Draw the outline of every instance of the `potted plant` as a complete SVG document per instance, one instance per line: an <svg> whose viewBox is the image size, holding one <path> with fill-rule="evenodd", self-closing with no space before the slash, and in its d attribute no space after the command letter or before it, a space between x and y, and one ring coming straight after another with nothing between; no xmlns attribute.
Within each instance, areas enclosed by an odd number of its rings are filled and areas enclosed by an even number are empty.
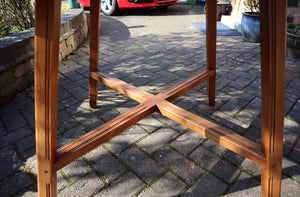
<svg viewBox="0 0 300 197"><path fill-rule="evenodd" d="M259 9L259 0L245 0L244 2L244 6L246 10L247 11L241 14L243 14L242 17L241 26L242 36L244 40L244 41L258 43L256 42L260 42L260 28Z"/></svg>
<svg viewBox="0 0 300 197"><path fill-rule="evenodd" d="M287 56L289 57L296 58L300 58L300 24L288 24L287 29Z"/></svg>

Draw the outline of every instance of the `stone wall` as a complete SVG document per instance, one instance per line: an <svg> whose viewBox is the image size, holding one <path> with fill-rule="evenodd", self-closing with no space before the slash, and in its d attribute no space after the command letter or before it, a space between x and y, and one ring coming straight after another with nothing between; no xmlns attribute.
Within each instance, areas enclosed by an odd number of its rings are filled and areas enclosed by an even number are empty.
<svg viewBox="0 0 300 197"><path fill-rule="evenodd" d="M6 103L19 92L32 84L34 80L34 28L0 39L0 60L1 58L0 67L0 106ZM85 13L82 9L70 9L62 16L61 23L60 41L59 52L59 57L60 61L75 50L77 49L87 36L88 30L88 26Z"/></svg>

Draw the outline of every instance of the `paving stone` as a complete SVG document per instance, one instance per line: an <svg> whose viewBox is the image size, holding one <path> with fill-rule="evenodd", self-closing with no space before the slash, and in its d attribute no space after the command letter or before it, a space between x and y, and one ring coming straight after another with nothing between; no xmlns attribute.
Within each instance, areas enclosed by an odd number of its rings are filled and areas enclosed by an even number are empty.
<svg viewBox="0 0 300 197"><path fill-rule="evenodd" d="M12 132L5 136L2 136L0 139L0 147L5 147L21 140L26 137L33 134L33 133L28 127L25 127L18 129L13 132Z"/></svg>
<svg viewBox="0 0 300 197"><path fill-rule="evenodd" d="M69 184L65 177L62 175L60 171L57 171L57 191L59 191L63 189Z"/></svg>
<svg viewBox="0 0 300 197"><path fill-rule="evenodd" d="M4 125L8 132L11 133L22 127L26 126L26 123L24 119L19 112L20 111L13 111L13 113L0 113L0 118L1 118Z"/></svg>
<svg viewBox="0 0 300 197"><path fill-rule="evenodd" d="M215 166L220 160L220 158L213 153L207 150L201 146L202 147L197 148L190 156L190 157L193 161L197 162L203 167L209 170Z"/></svg>
<svg viewBox="0 0 300 197"><path fill-rule="evenodd" d="M178 102L176 102L176 104L177 106L182 108L186 110L189 110L195 107L197 104L196 100L193 99L188 97L184 96L182 100Z"/></svg>
<svg viewBox="0 0 300 197"><path fill-rule="evenodd" d="M114 153L118 154L130 146L138 140L146 136L147 134L147 132L137 125L135 125L123 132L117 136L105 143L105 146L111 150Z"/></svg>
<svg viewBox="0 0 300 197"><path fill-rule="evenodd" d="M126 164L136 172L138 176L142 178L145 182L149 184L152 181L158 176L164 172L164 168L163 168L157 163L152 159L135 147L131 147L131 148L127 150L120 154L119 159L123 160Z"/></svg>
<svg viewBox="0 0 300 197"><path fill-rule="evenodd" d="M179 77L171 72L163 70L160 71L158 71L157 74L161 76L159 77L174 79L178 78Z"/></svg>
<svg viewBox="0 0 300 197"><path fill-rule="evenodd" d="M242 100L236 99L234 99L234 98L230 100L220 108L220 110L229 115L232 116L236 115L239 111L243 109L248 103Z"/></svg>
<svg viewBox="0 0 300 197"><path fill-rule="evenodd" d="M25 165L29 171L33 176L36 176L37 174L37 165L36 152L35 148L33 148L23 153L22 154L22 155Z"/></svg>
<svg viewBox="0 0 300 197"><path fill-rule="evenodd" d="M217 177L218 177L222 180L229 184L233 182L238 175L239 175L240 171L239 169L226 161L222 159L221 160L220 159L216 165L212 168L211 168L210 172L213 174Z"/></svg>
<svg viewBox="0 0 300 197"><path fill-rule="evenodd" d="M157 197L172 196L176 196L187 186L181 180L169 172L162 177L156 182L140 194L139 197L149 197L153 196Z"/></svg>
<svg viewBox="0 0 300 197"><path fill-rule="evenodd" d="M257 178L260 179L261 171L261 167L257 164L252 161L237 154L231 151L228 151L224 156L224 158L228 159L231 163L238 167L239 167L243 170L251 174Z"/></svg>
<svg viewBox="0 0 300 197"><path fill-rule="evenodd" d="M290 118L295 121L299 124L300 122L299 112L291 111L290 111L288 115L289 117Z"/></svg>
<svg viewBox="0 0 300 197"><path fill-rule="evenodd" d="M35 148L35 137L34 135L30 135L30 136L24 138L15 144L16 145L19 152L23 152L29 149L34 148Z"/></svg>
<svg viewBox="0 0 300 197"><path fill-rule="evenodd" d="M219 111L215 111L211 116L210 114L210 118L224 125L230 130L234 131L240 134L244 133L245 132L247 128L249 128L251 123L245 123L238 120L224 113Z"/></svg>
<svg viewBox="0 0 300 197"><path fill-rule="evenodd" d="M68 130L74 127L79 124L64 110L59 112L58 113L57 123L58 131L63 132Z"/></svg>
<svg viewBox="0 0 300 197"><path fill-rule="evenodd" d="M241 77L237 79L230 84L231 87L242 90L247 86L253 81L253 78L250 78L244 77L245 74L243 72L243 77L242 75ZM235 71L236 70L232 71L235 72Z"/></svg>
<svg viewBox="0 0 300 197"><path fill-rule="evenodd" d="M220 108L220 104L215 104L217 105L213 106L208 105L206 101L202 101L204 102L199 102L197 106L195 106L195 107L192 111L192 113L195 113L196 115L200 115L198 114L206 116L210 114L215 111L219 106Z"/></svg>
<svg viewBox="0 0 300 197"><path fill-rule="evenodd" d="M109 183L113 181L120 176L126 172L127 170L120 162L109 153L101 146L86 154L85 156L89 161L90 164L98 171L100 175L102 175L106 182Z"/></svg>
<svg viewBox="0 0 300 197"><path fill-rule="evenodd" d="M58 197L67 197L71 196L78 197L86 196L90 196L94 193L101 189L105 186L105 183L93 172L91 173L90 173L81 179L79 180L69 187L68 187L57 194Z"/></svg>
<svg viewBox="0 0 300 197"><path fill-rule="evenodd" d="M189 130L189 131L185 133L172 142L170 145L183 154L186 155L188 154L203 142L203 140L208 139L193 131Z"/></svg>
<svg viewBox="0 0 300 197"><path fill-rule="evenodd" d="M70 72L63 75L65 76L70 79L70 80L74 82L75 81L77 81L83 78L83 75L80 74L76 72ZM78 65L77 63L76 65Z"/></svg>
<svg viewBox="0 0 300 197"><path fill-rule="evenodd" d="M255 115L253 116L257 116L261 114L261 98L256 97L243 109L245 110L249 113Z"/></svg>
<svg viewBox="0 0 300 197"><path fill-rule="evenodd" d="M88 90L85 89L79 86L76 87L71 89L68 89L68 92L73 95L76 99L80 100L84 100L88 98L89 97L89 93Z"/></svg>
<svg viewBox="0 0 300 197"><path fill-rule="evenodd" d="M283 176L282 178L281 187L281 196L286 197L294 197L299 195L300 189L300 183L293 180L287 177Z"/></svg>
<svg viewBox="0 0 300 197"><path fill-rule="evenodd" d="M220 77L222 78L218 78L216 81L216 89L219 90L220 90L229 85L232 81L232 80L224 78Z"/></svg>
<svg viewBox="0 0 300 197"><path fill-rule="evenodd" d="M300 163L300 141L299 139L297 143L294 147L293 150L290 155L291 158L299 163Z"/></svg>
<svg viewBox="0 0 300 197"><path fill-rule="evenodd" d="M294 133L287 130L284 130L283 144L288 147L291 148L293 147L299 135Z"/></svg>
<svg viewBox="0 0 300 197"><path fill-rule="evenodd" d="M1 163L0 168L0 180L18 171L20 168L22 164L22 162L21 160L15 151L12 146L7 146L9 147L4 148L1 150L0 151L0 159Z"/></svg>
<svg viewBox="0 0 300 197"><path fill-rule="evenodd" d="M83 135L87 133L86 132L84 128L80 126L78 126L74 128L69 130L62 134L57 136L57 144L58 148L71 142Z"/></svg>
<svg viewBox="0 0 300 197"><path fill-rule="evenodd" d="M179 135L177 132L170 128L166 127L162 128L161 128L155 132L145 138L141 141L136 144L139 146L148 153L151 154L156 151L164 145L174 139Z"/></svg>
<svg viewBox="0 0 300 197"><path fill-rule="evenodd" d="M227 185L208 173L207 173L202 177L197 181L197 182L193 184L191 188L190 188L185 192L183 196L186 197L200 197L198 196L212 197L219 196L224 193L227 188Z"/></svg>
<svg viewBox="0 0 300 197"><path fill-rule="evenodd" d="M261 130L255 127L250 127L249 129L244 136L245 137L250 140L259 144L261 144Z"/></svg>
<svg viewBox="0 0 300 197"><path fill-rule="evenodd" d="M0 119L0 137L8 134L7 133L7 132L2 123Z"/></svg>
<svg viewBox="0 0 300 197"><path fill-rule="evenodd" d="M111 110L106 112L99 116L99 117L105 121L106 122L107 122L115 118L121 114L114 109Z"/></svg>
<svg viewBox="0 0 300 197"><path fill-rule="evenodd" d="M69 107L65 108L65 111L73 117L74 116L75 118L75 114L82 112L86 110L90 110L90 111L92 110L88 107L90 106L86 106L86 99L85 101L76 103L72 105Z"/></svg>
<svg viewBox="0 0 300 197"><path fill-rule="evenodd" d="M241 121L242 122L249 124L255 124L256 119L257 117L249 113L245 110L243 110L239 112L235 117L237 119Z"/></svg>
<svg viewBox="0 0 300 197"><path fill-rule="evenodd" d="M231 96L235 98L245 100L243 101L249 102L254 99L254 96L245 92L242 90L235 89L231 87L228 87L228 86L224 88L223 87L222 92Z"/></svg>
<svg viewBox="0 0 300 197"><path fill-rule="evenodd" d="M261 129L262 125L261 127L261 118L260 117L256 117L251 123L251 126L249 127L253 127L252 126L257 128L260 129Z"/></svg>
<svg viewBox="0 0 300 197"><path fill-rule="evenodd" d="M207 140L203 145L203 147L204 147L209 150L219 155L222 155L223 154L225 150L227 150L226 148L211 140Z"/></svg>
<svg viewBox="0 0 300 197"><path fill-rule="evenodd" d="M167 125L171 128L180 133L184 133L184 131L188 130L186 129L188 128L168 118L161 115L162 114L154 113L153 116L154 117L160 121Z"/></svg>
<svg viewBox="0 0 300 197"><path fill-rule="evenodd" d="M284 118L284 128L295 132L299 134L300 134L300 123L298 123L295 121L291 119L292 118L288 116Z"/></svg>
<svg viewBox="0 0 300 197"><path fill-rule="evenodd" d="M73 105L77 103L78 103L78 101L75 97L71 96L63 100L58 102L58 111L60 111Z"/></svg>
<svg viewBox="0 0 300 197"><path fill-rule="evenodd" d="M65 90L65 89L59 86L58 89L58 102L59 102L66 99L67 98L71 96L72 95Z"/></svg>
<svg viewBox="0 0 300 197"><path fill-rule="evenodd" d="M294 162L287 158L283 157L282 164L282 173L290 177L291 177L299 182L300 182L300 167L299 163Z"/></svg>
<svg viewBox="0 0 300 197"><path fill-rule="evenodd" d="M78 159L72 162L63 168L61 169L68 179L72 182L73 182L79 179L83 176L90 172L91 170L86 162L81 158Z"/></svg>
<svg viewBox="0 0 300 197"><path fill-rule="evenodd" d="M74 118L78 123L85 128L89 131L90 131L100 126L104 123L96 114L88 110L84 111L83 111L75 115L74 114Z"/></svg>
<svg viewBox="0 0 300 197"><path fill-rule="evenodd" d="M185 182L189 183L191 182L200 176L203 171L203 170L194 163L187 158L176 152L176 151L169 147L167 147L155 154L155 159L162 163L164 165L171 169L175 174L179 176L185 180Z"/></svg>
<svg viewBox="0 0 300 197"><path fill-rule="evenodd" d="M163 124L159 121L153 118L152 116L149 116L145 118L138 122L138 124L142 126L142 128L149 132L153 132L157 130L159 128L163 126Z"/></svg>
<svg viewBox="0 0 300 197"><path fill-rule="evenodd" d="M131 101L127 102L117 107L116 108L117 111L121 114L122 114L128 111L132 108L138 105L138 103L134 101Z"/></svg>
<svg viewBox="0 0 300 197"><path fill-rule="evenodd" d="M2 197L9 196L16 193L20 190L32 184L33 182L28 174L24 172L18 172L12 176L0 182L1 187L0 188L0 194Z"/></svg>
<svg viewBox="0 0 300 197"><path fill-rule="evenodd" d="M147 185L143 182L136 176L131 172L129 172L120 179L119 180L115 182L107 188L95 196L98 197L114 197L118 196L127 197L135 196L142 191L142 189Z"/></svg>
<svg viewBox="0 0 300 197"><path fill-rule="evenodd" d="M290 101L286 99L285 102L285 114L288 114L290 111L290 109L291 111L294 104L294 102L290 102Z"/></svg>
<svg viewBox="0 0 300 197"><path fill-rule="evenodd" d="M34 184L33 185L28 188L27 188L24 190L20 192L16 195L15 196L30 197L38 197L37 186L38 185Z"/></svg>
<svg viewBox="0 0 300 197"><path fill-rule="evenodd" d="M227 193L225 196L232 197L242 197L240 196L247 197L259 197L261 194L261 186L260 188L261 183L257 180L243 172L237 181L233 186Z"/></svg>

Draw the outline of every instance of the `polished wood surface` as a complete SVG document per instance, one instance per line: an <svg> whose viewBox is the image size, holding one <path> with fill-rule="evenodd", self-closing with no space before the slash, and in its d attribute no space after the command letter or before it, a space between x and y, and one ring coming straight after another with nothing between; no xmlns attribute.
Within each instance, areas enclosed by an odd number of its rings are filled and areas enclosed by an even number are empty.
<svg viewBox="0 0 300 197"><path fill-rule="evenodd" d="M219 0L209 0L207 1L206 2L206 40L207 60L207 69L213 71L217 70L216 69L216 47L217 19L217 1ZM214 77L210 78L207 82L207 101L209 105L213 106L215 103L216 80L216 78L215 74Z"/></svg>
<svg viewBox="0 0 300 197"><path fill-rule="evenodd" d="M285 42L286 18L286 0L272 0L261 1L261 41L262 56L261 60L262 74L262 144L258 144L206 120L175 105L170 102L203 82L207 81L208 105L214 105L215 101L216 63L216 0L207 0L207 69L199 72L176 85L156 95L151 94L137 88L123 81L99 71L98 66L99 50L100 0L91 0L90 27L90 68L89 72L90 80L90 107L97 108L97 85L98 81L139 102L137 106L57 150L57 103L58 81L58 55L60 11L60 0L48 1L38 0L36 4L36 17L35 56L36 60L35 75L35 105L36 127L36 143L38 166L38 190L39 196L56 196L56 171L110 139L135 123L156 111L173 120L241 155L253 161L262 167L262 176L261 181L262 187L261 196L280 196L282 150L283 136L284 96L285 78Z"/></svg>
<svg viewBox="0 0 300 197"><path fill-rule="evenodd" d="M280 196L281 188L282 149L283 145L283 134L285 90L285 73L286 51L286 35L287 3L283 0L268 0L264 1L261 1L261 69L262 97L262 126L261 130L262 134L262 148L267 160L266 167L262 168L262 174L261 179L262 191L261 196L267 197L272 196Z"/></svg>
<svg viewBox="0 0 300 197"><path fill-rule="evenodd" d="M97 128L91 131L85 135L62 147L58 150L57 159L55 165L55 169L58 170L73 161L97 147L101 144L104 143L116 135L120 133L140 120L155 112L155 105L146 103L145 104L141 104L133 108L127 112L117 117Z"/></svg>
<svg viewBox="0 0 300 197"><path fill-rule="evenodd" d="M89 25L90 31L90 45L89 68L89 72L96 72L99 70L98 67L99 49L100 29L100 1L98 0L91 0L90 5L90 27ZM89 89L90 107L93 108L97 108L97 82L98 81L91 77L89 79Z"/></svg>
<svg viewBox="0 0 300 197"><path fill-rule="evenodd" d="M209 139L214 141L230 150L239 154L244 157L249 159L262 166L264 166L266 162L266 159L262 151L261 145L251 141L233 132L223 128L205 119L200 117L177 106L169 102L163 101L157 104L160 113L165 116L179 123Z"/></svg>
<svg viewBox="0 0 300 197"><path fill-rule="evenodd" d="M38 195L41 196L56 196L56 170L52 167L56 159L57 147L57 107L58 85L58 61L60 26L60 5L61 1L52 1L40 0L36 2L36 8L35 45L35 116L36 138L37 171Z"/></svg>

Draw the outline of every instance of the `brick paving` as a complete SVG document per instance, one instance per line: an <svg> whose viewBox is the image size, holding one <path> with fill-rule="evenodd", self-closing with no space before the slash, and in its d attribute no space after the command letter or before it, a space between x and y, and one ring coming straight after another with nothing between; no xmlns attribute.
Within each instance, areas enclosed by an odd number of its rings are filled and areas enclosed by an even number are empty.
<svg viewBox="0 0 300 197"><path fill-rule="evenodd" d="M242 157L172 121L156 113L131 127L127 130L69 165L58 171L58 196L205 196L260 196L260 167L251 161ZM101 70L149 92L157 94L206 67L205 35L190 23L205 21L202 7L177 5L163 11L151 10L129 11L118 17L110 17L102 16L101 21L100 57L99 66ZM260 108L260 52L258 44L246 43L238 36L218 36L217 83L216 105L212 108L206 104L206 87L204 83L174 101L175 104L259 143L261 119ZM59 72L58 123L58 146L62 146L133 107L138 104L119 93L99 84L98 95L98 109L90 109L88 95L88 39L76 51L60 64ZM19 94L8 104L0 108L0 196L37 196L36 181L36 164L34 130L34 88L31 87ZM300 192L300 115L300 60L287 58L284 151L282 178L282 196L297 196Z"/></svg>

